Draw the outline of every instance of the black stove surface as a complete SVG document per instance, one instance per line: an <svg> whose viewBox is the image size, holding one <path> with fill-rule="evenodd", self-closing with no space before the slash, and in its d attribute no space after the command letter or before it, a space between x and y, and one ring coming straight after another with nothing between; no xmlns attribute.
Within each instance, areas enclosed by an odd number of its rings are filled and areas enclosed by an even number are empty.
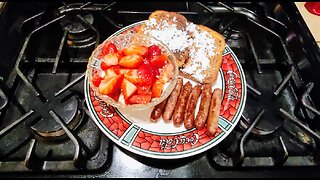
<svg viewBox="0 0 320 180"><path fill-rule="evenodd" d="M12 2L4 5L1 10L0 63L0 175L12 177L197 177L318 177L319 151L319 99L320 77L314 73L320 66L320 54L319 49L293 3L268 3L174 2L126 3L122 2L102 3L18 3ZM246 106L238 125L229 136L218 145L207 151L191 157L173 160L160 160L143 157L132 153L116 145L101 132L91 119L84 99L83 82L88 59L95 47L110 35L124 26L146 19L151 12L159 9L180 12L193 22L208 26L224 35L228 44L237 56L245 72L248 90Z"/></svg>

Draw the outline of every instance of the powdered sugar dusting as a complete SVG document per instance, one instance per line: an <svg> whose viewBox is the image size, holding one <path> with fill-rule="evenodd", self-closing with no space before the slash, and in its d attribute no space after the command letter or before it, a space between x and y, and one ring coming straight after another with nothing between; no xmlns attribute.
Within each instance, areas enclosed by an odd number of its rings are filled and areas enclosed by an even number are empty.
<svg viewBox="0 0 320 180"><path fill-rule="evenodd" d="M146 25L150 27L151 26L155 26L157 22L156 23L156 19L152 18L150 20L146 22Z"/></svg>
<svg viewBox="0 0 320 180"><path fill-rule="evenodd" d="M189 45L188 38L189 40L189 36L187 32L179 29L177 29L176 24L169 25L167 21L165 20L164 20L159 23L156 22L156 19L152 18L146 23L147 28L144 32L160 40L166 45L168 46L168 48L174 52L184 51ZM175 17L174 19L173 17L173 21L176 21Z"/></svg>
<svg viewBox="0 0 320 180"><path fill-rule="evenodd" d="M186 29L191 35L190 43L191 45L189 48L189 56L190 60L184 66L181 70L183 72L187 74L191 75L197 80L201 82L203 81L206 76L207 75L203 72L210 68L210 57L212 58L215 54L215 41L209 33L205 31L201 31L195 24L191 23L187 23Z"/></svg>
<svg viewBox="0 0 320 180"><path fill-rule="evenodd" d="M146 28L144 31L144 33L148 34L160 40L169 47L168 48L174 52L182 52L189 49L189 59L180 70L185 73L190 75L200 82L201 82L206 78L206 74L203 72L210 68L210 62L212 58L216 55L215 50L215 39L206 31L200 30L198 26L194 23L188 22L186 24L185 30L178 29L176 23L171 23L169 24L167 20L163 20L160 22L153 18L150 18L146 23ZM176 17L173 17L170 22L177 22Z"/></svg>

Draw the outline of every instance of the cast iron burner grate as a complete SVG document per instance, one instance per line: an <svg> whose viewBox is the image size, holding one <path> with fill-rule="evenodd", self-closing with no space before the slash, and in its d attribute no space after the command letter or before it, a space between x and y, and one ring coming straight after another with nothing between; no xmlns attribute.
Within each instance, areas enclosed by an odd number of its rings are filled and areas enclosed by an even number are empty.
<svg viewBox="0 0 320 180"><path fill-rule="evenodd" d="M242 51L248 52L242 60L249 91L245 109L239 124L240 129L238 128L225 140L220 144L218 152L214 152L212 158L212 162L215 167L240 167L277 166L281 165L285 166L316 165L319 163L319 153L316 149L320 139L318 134L313 131L301 121L296 118L291 114L297 114L302 115L306 108L316 114L318 111L314 107L307 105L303 101L311 99L306 99L312 88L312 83L309 84L309 88L299 98L298 89L302 88L302 84L292 60L284 43L280 35L261 23L261 16L250 17L256 13L245 14L250 11L247 8L239 9L234 8L222 3L218 3L232 13L233 18L227 17L229 22L227 25L219 24L220 32L226 35L228 44L242 47ZM267 16L270 26L280 26L287 28L282 24ZM286 120L290 120L302 129L293 128ZM269 49L271 43L278 45L276 49ZM212 11L212 15L219 16L219 11ZM260 32L260 35L254 37L255 32ZM262 48L266 53L260 53ZM296 137L298 137L297 141L292 140ZM279 56L279 52L284 56ZM250 138L252 132L254 136ZM304 122L308 121L303 118Z"/></svg>
<svg viewBox="0 0 320 180"><path fill-rule="evenodd" d="M289 28L285 24L270 16L270 12L258 3L201 3L197 2L175 3L112 3L102 4L90 3L65 3L31 16L22 23L21 30L25 36L25 40L17 57L14 68L0 91L0 111L1 115L0 146L0 171L9 172L42 171L61 172L59 171L88 172L106 167L114 157L110 152L110 143L90 119L88 111L84 105L83 82L88 59L93 49L103 40L116 31L125 26L146 19L152 11L159 9L179 12L195 23L206 25L220 32L226 37L227 43L236 54L245 72L248 90L246 107L239 124L228 137L217 146L206 152L211 166L220 169L267 166L316 166L319 162L318 145L320 138L317 132L319 126L315 121L320 115L310 95L315 83L311 81L304 82L296 64L295 59L291 59L288 43L283 40Z"/></svg>
<svg viewBox="0 0 320 180"><path fill-rule="evenodd" d="M83 89L83 81L88 57L99 42L99 34L92 25L94 17L90 14L85 14L83 19L80 12L71 17L70 13L62 14L42 24L37 23L45 13L43 12L24 21L22 29L31 29L27 25L38 24L26 37L23 45L7 84L13 90L7 95L1 91L1 111L3 119L0 134L1 141L0 150L1 171L7 172L14 171L18 172L33 171L62 171L66 172L77 171L95 171L107 167L110 160L109 140L105 138L90 118L84 102ZM54 31L56 36L49 35Z"/></svg>

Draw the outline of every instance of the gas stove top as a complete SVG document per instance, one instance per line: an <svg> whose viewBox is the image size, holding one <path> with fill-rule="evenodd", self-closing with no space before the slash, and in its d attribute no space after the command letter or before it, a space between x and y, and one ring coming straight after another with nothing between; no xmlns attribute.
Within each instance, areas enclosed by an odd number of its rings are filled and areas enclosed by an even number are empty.
<svg viewBox="0 0 320 180"><path fill-rule="evenodd" d="M293 3L252 3L240 2L236 3L162 2L125 3L121 2L105 3L5 3L1 10L0 29L0 52L2 59L0 63L0 175L11 177L195 177L233 177L274 176L295 177L318 176L319 152L319 99L320 77L315 74L320 67L320 51ZM88 59L95 47L114 32L130 24L147 19L151 12L159 9L179 12L187 17L190 21L208 26L224 35L229 46L234 51L242 65L246 77L248 92L246 105L239 123L230 135L217 146L205 152L191 157L174 160L160 160L143 157L129 152L115 144L104 135L91 119L84 99L83 84Z"/></svg>

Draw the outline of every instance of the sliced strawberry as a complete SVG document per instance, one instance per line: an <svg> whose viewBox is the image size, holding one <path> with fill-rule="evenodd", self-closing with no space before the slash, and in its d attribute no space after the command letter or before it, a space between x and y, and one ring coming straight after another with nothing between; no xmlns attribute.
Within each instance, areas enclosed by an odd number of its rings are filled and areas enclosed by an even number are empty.
<svg viewBox="0 0 320 180"><path fill-rule="evenodd" d="M133 54L132 55L128 55L121 58L119 62L119 65L126 68L135 68L139 67L139 65L143 63L143 57L139 55Z"/></svg>
<svg viewBox="0 0 320 180"><path fill-rule="evenodd" d="M160 68L164 66L166 64L167 60L167 55L164 53L163 53L159 56L155 56L150 60L150 64L151 64L156 67Z"/></svg>
<svg viewBox="0 0 320 180"><path fill-rule="evenodd" d="M150 64L150 62L149 58L144 58L143 60L143 64L148 65Z"/></svg>
<svg viewBox="0 0 320 180"><path fill-rule="evenodd" d="M143 64L139 66L139 69L149 69L147 70L151 71L152 75L155 77L159 76L160 75L159 68L156 67L150 64L146 65L148 64Z"/></svg>
<svg viewBox="0 0 320 180"><path fill-rule="evenodd" d="M126 71L124 75L125 79L126 79L132 83L134 84L138 84L140 80L138 76L138 70L136 69L131 69L127 71L127 73Z"/></svg>
<svg viewBox="0 0 320 180"><path fill-rule="evenodd" d="M117 75L122 74L121 71L122 70L120 66L118 65L113 65L115 66L110 66L109 69L112 69L116 74Z"/></svg>
<svg viewBox="0 0 320 180"><path fill-rule="evenodd" d="M126 55L130 55L135 54L140 55L144 57L147 55L148 49L147 47L133 44L130 45L130 46L124 49L124 54Z"/></svg>
<svg viewBox="0 0 320 180"><path fill-rule="evenodd" d="M100 66L102 70L107 70L109 67L105 62L101 61Z"/></svg>
<svg viewBox="0 0 320 180"><path fill-rule="evenodd" d="M105 55L110 54L116 53L118 51L116 47L113 43L107 43L109 44L105 44L102 48L98 56L98 59L100 59L104 57Z"/></svg>
<svg viewBox="0 0 320 180"><path fill-rule="evenodd" d="M105 55L110 54L116 53L118 51L115 45L116 44L110 43L108 45L103 47L102 51Z"/></svg>
<svg viewBox="0 0 320 180"><path fill-rule="evenodd" d="M118 58L119 59L120 59L125 56L124 51L122 50L118 50L117 54Z"/></svg>
<svg viewBox="0 0 320 180"><path fill-rule="evenodd" d="M158 80L156 80L152 86L152 97L156 97L157 98L161 96L163 87L164 87L164 83L162 81Z"/></svg>
<svg viewBox="0 0 320 180"><path fill-rule="evenodd" d="M100 52L97 57L99 59L101 59L106 55L104 54L101 52Z"/></svg>
<svg viewBox="0 0 320 180"><path fill-rule="evenodd" d="M108 66L118 65L118 58L116 54L114 53L112 54L108 54L103 57L102 60L105 64L105 66L106 66L110 67Z"/></svg>
<svg viewBox="0 0 320 180"><path fill-rule="evenodd" d="M121 93L120 91L116 91L116 92L108 95L108 96L116 101L118 101Z"/></svg>
<svg viewBox="0 0 320 180"><path fill-rule="evenodd" d="M148 59L153 59L153 57L158 56L161 54L161 51L160 47L156 45L151 45L153 46L149 46L148 49Z"/></svg>
<svg viewBox="0 0 320 180"><path fill-rule="evenodd" d="M120 90L123 78L123 75L122 74L108 78L102 80L98 88L98 90L101 94L106 95L110 95L115 93Z"/></svg>
<svg viewBox="0 0 320 180"><path fill-rule="evenodd" d="M131 104L146 104L150 102L151 100L151 95L134 95L128 99L128 103Z"/></svg>
<svg viewBox="0 0 320 180"><path fill-rule="evenodd" d="M165 83L171 79L173 77L174 67L171 63L166 63L168 64L164 65L162 69L160 74L159 79L161 82Z"/></svg>
<svg viewBox="0 0 320 180"><path fill-rule="evenodd" d="M141 85L152 85L155 79L155 77L153 73L150 69L144 68L139 68L137 73L139 80L138 84Z"/></svg>
<svg viewBox="0 0 320 180"><path fill-rule="evenodd" d="M105 75L104 79L107 79L118 75L115 71L115 70L111 68L107 68L109 69L105 70Z"/></svg>
<svg viewBox="0 0 320 180"><path fill-rule="evenodd" d="M151 85L144 85L146 86L137 85L137 94L142 95L147 94L151 95L149 94L152 94L151 87Z"/></svg>
<svg viewBox="0 0 320 180"><path fill-rule="evenodd" d="M120 74L124 74L134 69L121 68L120 71L119 69Z"/></svg>
<svg viewBox="0 0 320 180"><path fill-rule="evenodd" d="M132 83L129 81L125 79L123 79L121 87L121 91L123 95L125 100L126 100L130 97L137 91L137 87Z"/></svg>
<svg viewBox="0 0 320 180"><path fill-rule="evenodd" d="M92 82L94 86L98 87L100 84L103 78L101 77L96 73L92 76Z"/></svg>

